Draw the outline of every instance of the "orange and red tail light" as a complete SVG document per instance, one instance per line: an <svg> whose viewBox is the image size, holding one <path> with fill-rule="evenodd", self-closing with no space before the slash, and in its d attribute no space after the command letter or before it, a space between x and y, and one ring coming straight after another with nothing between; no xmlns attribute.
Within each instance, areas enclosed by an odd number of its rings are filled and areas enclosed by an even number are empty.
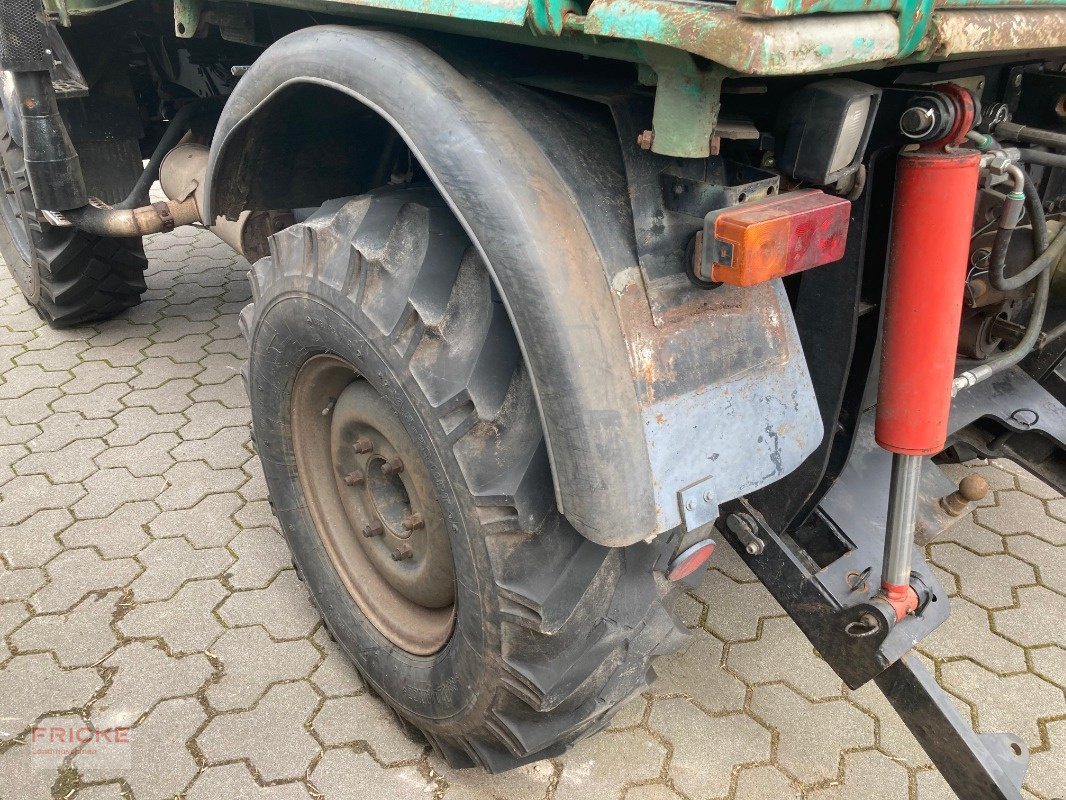
<svg viewBox="0 0 1066 800"><path fill-rule="evenodd" d="M845 199L828 195L819 190L802 190L719 210L707 215L704 228L702 260L696 268L696 277L703 281L743 286L750 286L836 261L843 257L847 236L851 203Z"/></svg>

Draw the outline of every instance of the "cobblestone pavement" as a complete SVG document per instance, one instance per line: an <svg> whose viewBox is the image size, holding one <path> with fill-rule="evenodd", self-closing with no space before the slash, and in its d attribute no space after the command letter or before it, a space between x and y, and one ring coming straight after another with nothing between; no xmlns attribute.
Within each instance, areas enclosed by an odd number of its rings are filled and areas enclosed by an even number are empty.
<svg viewBox="0 0 1066 800"><path fill-rule="evenodd" d="M263 477L249 441L248 407L238 370L245 352L236 317L250 297L243 263L209 235L186 229L148 241L151 266L145 303L119 320L61 333L44 327L4 273L0 294L0 798L209 798L526 798L662 800L730 797L747 800L949 798L953 794L874 687L848 692L737 557L721 547L702 586L684 598L681 611L694 633L688 651L659 664L654 692L622 709L611 728L560 758L497 777L451 770L404 734L335 649L295 574L268 507ZM976 512L927 550L953 597L954 618L923 644L923 653L978 729L1017 731L1034 749L1026 796L1049 799L1066 793L1066 500L1015 468L999 463L979 468L996 490ZM31 725L70 726L88 721L99 727L132 726L129 748L79 752L44 770L28 755Z"/></svg>

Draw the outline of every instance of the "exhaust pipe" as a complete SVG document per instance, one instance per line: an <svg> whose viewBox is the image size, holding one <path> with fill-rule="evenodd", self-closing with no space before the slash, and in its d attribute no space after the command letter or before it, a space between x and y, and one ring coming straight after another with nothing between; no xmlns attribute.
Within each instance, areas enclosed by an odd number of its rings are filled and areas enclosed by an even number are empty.
<svg viewBox="0 0 1066 800"><path fill-rule="evenodd" d="M172 204L184 210L189 203L196 211L197 221L202 222L212 233L252 263L268 254L267 241L269 236L293 224L294 216L291 211L243 211L235 221L219 218L208 224L199 210L205 207L205 180L210 151L208 147L199 144L187 143L175 147L163 159L159 169L160 186Z"/></svg>

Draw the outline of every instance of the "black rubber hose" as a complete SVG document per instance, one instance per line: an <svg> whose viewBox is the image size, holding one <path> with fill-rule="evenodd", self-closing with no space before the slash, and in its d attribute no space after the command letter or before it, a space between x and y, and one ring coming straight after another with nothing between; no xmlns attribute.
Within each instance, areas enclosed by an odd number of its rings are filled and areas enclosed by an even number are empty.
<svg viewBox="0 0 1066 800"><path fill-rule="evenodd" d="M1019 152L1018 159L1024 162L1037 165L1066 168L1066 154L1062 154L1039 150L1025 149L1021 149L1016 152Z"/></svg>
<svg viewBox="0 0 1066 800"><path fill-rule="evenodd" d="M167 154L171 151L190 128L192 115L200 106L200 102L190 102L182 107L175 113L141 175L125 199L113 207L117 209L131 209L147 205L152 184L157 180L161 163Z"/></svg>
<svg viewBox="0 0 1066 800"><path fill-rule="evenodd" d="M1066 134L1058 133L1038 128L1030 127L1009 122L998 123L995 129L996 136L1001 139L1024 142L1042 145L1054 148L1066 148Z"/></svg>
<svg viewBox="0 0 1066 800"><path fill-rule="evenodd" d="M1033 234L1034 252L1038 254L1035 260L1028 266L1015 275L1009 277L1005 276L1005 265L1006 251L1010 238L1008 229L1001 229L997 235L989 261L989 281L994 288L1001 291L1010 291L1023 287L1050 266L1057 262L1062 246L1066 245L1065 226L1057 235L1054 243L1049 244L1046 220L1038 190L1030 177L1025 173L1024 188L1025 202L1030 218Z"/></svg>

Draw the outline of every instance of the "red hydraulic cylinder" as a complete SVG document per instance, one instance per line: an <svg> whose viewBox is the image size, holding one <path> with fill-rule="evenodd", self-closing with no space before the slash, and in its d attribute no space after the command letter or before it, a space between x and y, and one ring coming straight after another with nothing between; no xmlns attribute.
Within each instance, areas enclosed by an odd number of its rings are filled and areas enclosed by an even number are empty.
<svg viewBox="0 0 1066 800"><path fill-rule="evenodd" d="M898 163L890 242L875 437L881 447L901 455L927 456L940 452L945 446L972 226L979 174L980 154L973 150L942 149L901 153Z"/></svg>

